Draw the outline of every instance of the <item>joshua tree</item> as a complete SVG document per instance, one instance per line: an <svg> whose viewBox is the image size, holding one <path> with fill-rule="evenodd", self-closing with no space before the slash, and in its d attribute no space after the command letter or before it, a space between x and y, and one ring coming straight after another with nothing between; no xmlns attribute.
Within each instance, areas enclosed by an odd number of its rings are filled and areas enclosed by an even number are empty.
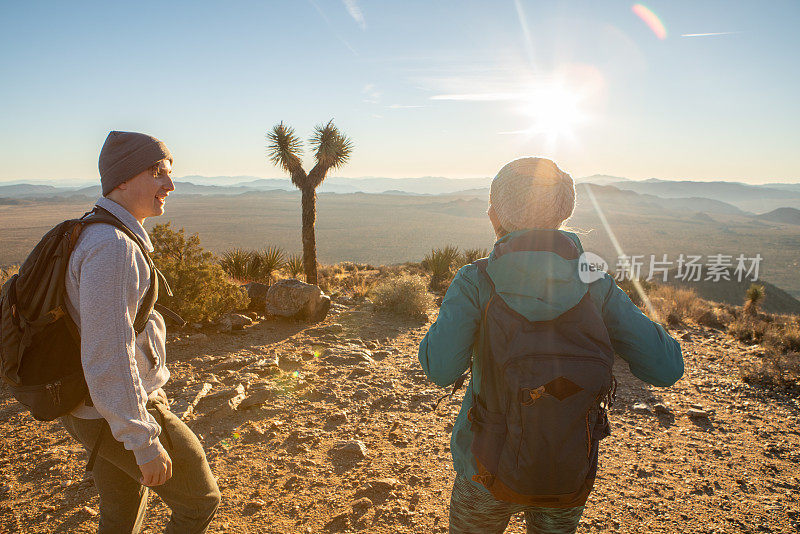
<svg viewBox="0 0 800 534"><path fill-rule="evenodd" d="M294 129L281 123L277 125L267 134L268 144L268 156L272 162L290 174L292 182L302 193L302 228L303 262L307 283L317 284L317 270L315 232L314 228L316 215L316 188L322 184L329 170L343 166L348 160L353 149L352 141L338 130L331 119L326 125L317 125L308 145L315 151L316 164L308 173L303 169L301 160L302 150L302 141L295 134Z"/></svg>

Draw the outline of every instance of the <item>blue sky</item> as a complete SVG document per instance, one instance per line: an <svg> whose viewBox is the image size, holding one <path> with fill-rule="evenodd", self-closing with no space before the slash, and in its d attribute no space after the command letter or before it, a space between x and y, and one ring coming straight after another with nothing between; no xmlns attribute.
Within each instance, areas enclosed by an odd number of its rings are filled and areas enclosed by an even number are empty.
<svg viewBox="0 0 800 534"><path fill-rule="evenodd" d="M799 2L655 1L645 3L667 30L663 40L632 10L634 3L607 1L410 1L394 2L299 0L291 2L3 2L0 6L0 181L46 180L85 181L97 179L97 154L110 129L145 131L165 141L174 153L176 174L282 176L265 158L265 131L283 119L307 139L315 124L331 119L355 141L356 151L340 176L493 176L506 161L524 155L548 156L576 177L600 173L632 178L725 179L757 183L800 180L800 104L796 96L800 80Z"/></svg>

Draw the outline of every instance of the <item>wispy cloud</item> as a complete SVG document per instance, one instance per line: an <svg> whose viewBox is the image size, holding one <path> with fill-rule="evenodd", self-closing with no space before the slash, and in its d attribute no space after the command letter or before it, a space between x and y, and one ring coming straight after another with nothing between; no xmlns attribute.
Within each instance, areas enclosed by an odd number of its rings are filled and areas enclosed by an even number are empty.
<svg viewBox="0 0 800 534"><path fill-rule="evenodd" d="M707 37L722 36L738 34L743 33L740 31L731 31L729 32L721 32L701 33L685 34L681 34L681 37Z"/></svg>
<svg viewBox="0 0 800 534"><path fill-rule="evenodd" d="M421 108L425 106L417 105L406 105L396 104L392 104L386 107L389 109L404 109Z"/></svg>
<svg viewBox="0 0 800 534"><path fill-rule="evenodd" d="M381 93L376 89L375 85L370 83L370 84L365 85L361 92L364 96L363 101L372 104L376 104L380 102Z"/></svg>
<svg viewBox="0 0 800 534"><path fill-rule="evenodd" d="M366 30L366 23L364 18L363 13L358 5L355 0L343 0L344 5L351 17L352 17L362 30Z"/></svg>
<svg viewBox="0 0 800 534"><path fill-rule="evenodd" d="M493 92L487 93L474 93L452 94L445 94L435 95L430 97L431 100L467 101L480 101L485 102L518 100L523 96L519 93Z"/></svg>
<svg viewBox="0 0 800 534"><path fill-rule="evenodd" d="M329 28L339 41L343 43L356 57L358 53L350 43L341 36L336 30L331 23L327 16L315 0L309 0L309 2L316 10L323 19Z"/></svg>

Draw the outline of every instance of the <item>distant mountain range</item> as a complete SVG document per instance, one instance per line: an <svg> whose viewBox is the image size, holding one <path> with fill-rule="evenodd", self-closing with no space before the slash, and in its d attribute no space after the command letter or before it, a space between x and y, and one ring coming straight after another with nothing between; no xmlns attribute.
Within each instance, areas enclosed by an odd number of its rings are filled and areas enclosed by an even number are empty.
<svg viewBox="0 0 800 534"><path fill-rule="evenodd" d="M664 198L702 197L726 202L746 211L757 212L763 212L782 207L789 207L800 208L800 184L780 184L754 185L735 182L724 182L672 181L653 179L641 181L625 180L606 184L625 190L634 191L638 193L655 195Z"/></svg>
<svg viewBox="0 0 800 534"><path fill-rule="evenodd" d="M757 185L723 181L713 182L680 181L652 179L637 181L615 176L597 174L577 179L578 189L590 183L596 188L612 187L616 190L644 195L643 201L653 201L662 206L711 213L762 213L765 221L796 224L790 212L768 215L778 208L800 209L800 184L788 183L776 183ZM487 197L491 178L478 178L456 179L440 177L400 178L365 177L359 178L330 177L319 188L320 193L348 194L357 192L402 195L453 195ZM174 195L236 195L250 192L276 190L297 191L288 178L258 178L250 176L218 177L186 176L177 180ZM66 187L46 184L19 183L0 186L0 203L8 204L13 199L44 199L76 196L99 197L100 185L90 185ZM663 203L670 198L676 202Z"/></svg>

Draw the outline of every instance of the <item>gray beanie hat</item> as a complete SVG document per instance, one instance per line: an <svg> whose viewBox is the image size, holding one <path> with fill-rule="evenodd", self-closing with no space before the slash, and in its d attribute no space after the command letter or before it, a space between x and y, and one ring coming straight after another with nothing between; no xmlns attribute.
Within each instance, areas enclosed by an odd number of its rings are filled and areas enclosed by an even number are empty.
<svg viewBox="0 0 800 534"><path fill-rule="evenodd" d="M131 132L111 131L105 141L99 157L99 170L101 178L102 192L104 196L111 192L116 187L164 159L173 160L172 155L164 143L153 137L142 133Z"/></svg>
<svg viewBox="0 0 800 534"><path fill-rule="evenodd" d="M572 215L575 204L575 188L573 179L557 167L550 159L527 157L515 160L505 165L498 173L491 183L490 202L504 230L508 232L529 228L544 228L553 229L557 228Z"/></svg>

